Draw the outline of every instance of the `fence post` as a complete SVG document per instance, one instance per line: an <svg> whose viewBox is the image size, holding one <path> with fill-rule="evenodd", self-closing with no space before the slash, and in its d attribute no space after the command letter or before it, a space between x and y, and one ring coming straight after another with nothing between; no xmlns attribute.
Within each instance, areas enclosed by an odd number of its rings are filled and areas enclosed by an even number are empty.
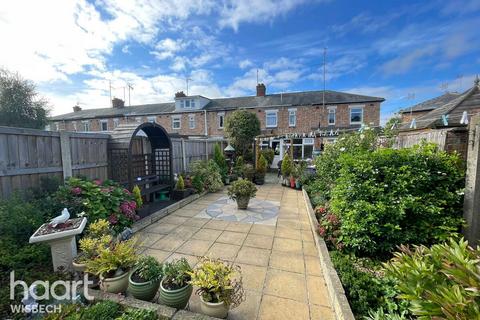
<svg viewBox="0 0 480 320"><path fill-rule="evenodd" d="M476 116L472 117L469 128L467 152L467 161L466 180L464 200L464 218L468 226L462 231L471 246L476 246L480 238L480 115Z"/></svg>
<svg viewBox="0 0 480 320"><path fill-rule="evenodd" d="M207 161L209 160L208 147L209 141L207 138L205 141L205 149L206 159Z"/></svg>
<svg viewBox="0 0 480 320"><path fill-rule="evenodd" d="M182 158L183 171L186 172L187 170L187 161L186 157L185 142L184 138L181 138L181 142Z"/></svg>
<svg viewBox="0 0 480 320"><path fill-rule="evenodd" d="M71 177L72 177L73 172L72 171L72 162L70 144L70 135L68 132L64 131L60 131L60 142L61 156L63 172L63 178L65 179Z"/></svg>

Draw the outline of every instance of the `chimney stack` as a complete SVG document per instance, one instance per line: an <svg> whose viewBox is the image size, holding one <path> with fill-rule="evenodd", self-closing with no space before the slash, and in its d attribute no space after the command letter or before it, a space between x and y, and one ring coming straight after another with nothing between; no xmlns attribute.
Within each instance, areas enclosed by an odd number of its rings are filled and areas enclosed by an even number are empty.
<svg viewBox="0 0 480 320"><path fill-rule="evenodd" d="M112 101L112 107L115 108L122 108L126 105L124 105L124 101L121 99L117 98L113 98Z"/></svg>
<svg viewBox="0 0 480 320"><path fill-rule="evenodd" d="M78 112L82 110L82 108L80 106L76 105L73 107L73 111L76 112Z"/></svg>
<svg viewBox="0 0 480 320"><path fill-rule="evenodd" d="M177 92L175 94L175 98L187 97L186 96L186 94L182 91Z"/></svg>
<svg viewBox="0 0 480 320"><path fill-rule="evenodd" d="M258 83L256 87L256 95L259 96L265 96L266 94L266 88L264 84L262 83Z"/></svg>

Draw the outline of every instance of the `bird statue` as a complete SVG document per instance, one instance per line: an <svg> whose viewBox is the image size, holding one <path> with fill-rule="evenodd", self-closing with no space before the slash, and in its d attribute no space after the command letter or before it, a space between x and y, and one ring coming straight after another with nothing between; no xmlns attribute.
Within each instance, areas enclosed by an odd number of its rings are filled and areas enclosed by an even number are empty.
<svg viewBox="0 0 480 320"><path fill-rule="evenodd" d="M61 215L58 216L52 219L49 224L50 225L55 228L58 224L62 224L66 222L70 217L70 214L67 208L64 208L62 211Z"/></svg>

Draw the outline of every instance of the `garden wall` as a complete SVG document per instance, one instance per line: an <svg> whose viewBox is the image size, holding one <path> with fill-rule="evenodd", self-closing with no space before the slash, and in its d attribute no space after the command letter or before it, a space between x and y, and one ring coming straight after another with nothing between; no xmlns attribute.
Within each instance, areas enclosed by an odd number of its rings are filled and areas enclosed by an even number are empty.
<svg viewBox="0 0 480 320"><path fill-rule="evenodd" d="M0 127L0 198L7 198L16 190L22 191L31 188L38 187L41 177L57 177L62 180L64 177L81 175L90 178L98 178L103 179L107 178L107 142L110 135L90 133L54 132L22 128Z"/></svg>

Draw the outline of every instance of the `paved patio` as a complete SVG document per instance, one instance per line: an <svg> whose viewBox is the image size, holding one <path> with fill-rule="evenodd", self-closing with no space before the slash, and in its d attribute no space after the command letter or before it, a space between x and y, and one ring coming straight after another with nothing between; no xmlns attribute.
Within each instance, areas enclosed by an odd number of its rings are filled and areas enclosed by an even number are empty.
<svg viewBox="0 0 480 320"><path fill-rule="evenodd" d="M258 188L255 210L256 214L266 213L265 219L244 217L225 201L225 191L205 196L151 225L139 233L142 253L154 256L161 262L185 257L193 267L200 257L205 255L234 262L241 266L243 281L246 293L246 301L237 308L230 311L228 319L334 319L316 249L311 231L302 193L278 184L266 184ZM188 308L193 311L199 311L199 297L193 294ZM214 214L210 215L206 210L216 204ZM278 205L279 209L276 215L272 215Z"/></svg>

